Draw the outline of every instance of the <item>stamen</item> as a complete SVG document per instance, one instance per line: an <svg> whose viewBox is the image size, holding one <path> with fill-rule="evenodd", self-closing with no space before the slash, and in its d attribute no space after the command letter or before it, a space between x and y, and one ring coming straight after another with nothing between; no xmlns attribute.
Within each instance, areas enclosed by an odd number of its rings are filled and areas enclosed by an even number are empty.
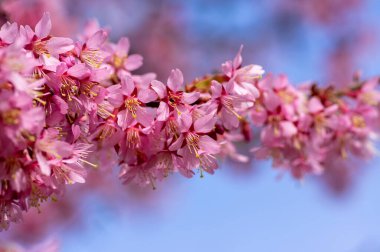
<svg viewBox="0 0 380 252"><path fill-rule="evenodd" d="M103 55L102 54L99 50L89 49L85 49L87 50L83 50L81 54L81 59L90 66L95 68L99 68L102 63L103 63L104 59Z"/></svg>
<svg viewBox="0 0 380 252"><path fill-rule="evenodd" d="M61 79L61 85L60 90L61 94L63 97L67 97L69 101L72 101L72 97L77 96L79 92L79 91L78 87L73 79L67 76L62 76Z"/></svg>
<svg viewBox="0 0 380 252"><path fill-rule="evenodd" d="M200 156L198 152L199 148L199 136L197 134L190 132L189 132L186 137L186 141L190 152L195 154L196 158L199 158Z"/></svg>
<svg viewBox="0 0 380 252"><path fill-rule="evenodd" d="M170 91L169 90L168 97L168 102L171 107L175 108L180 104L182 99L183 93L182 91L176 92L175 93ZM180 113L178 110L176 111Z"/></svg>
<svg viewBox="0 0 380 252"><path fill-rule="evenodd" d="M233 106L233 102L232 104L233 98L230 96L223 96L221 100L221 102L226 109L231 113L235 115L240 121L242 118L235 110Z"/></svg>
<svg viewBox="0 0 380 252"><path fill-rule="evenodd" d="M118 55L114 54L113 57L113 64L115 67L116 68L120 68L123 64L124 60L128 57L127 56L123 57L119 57Z"/></svg>
<svg viewBox="0 0 380 252"><path fill-rule="evenodd" d="M9 125L16 125L20 123L20 110L16 109L11 109L7 111L3 111L5 112L1 113L1 117L4 124Z"/></svg>
<svg viewBox="0 0 380 252"><path fill-rule="evenodd" d="M354 115L354 117L353 115L351 119L353 126L354 124L354 127L358 128L362 128L366 127L366 123L363 117L359 115Z"/></svg>
<svg viewBox="0 0 380 252"><path fill-rule="evenodd" d="M135 128L131 128L127 130L127 139L128 147L134 149L140 146L140 138L139 131Z"/></svg>
<svg viewBox="0 0 380 252"><path fill-rule="evenodd" d="M92 90L92 89L98 85L98 83L90 81L86 81L86 82L81 83L81 93L82 93L91 98L96 97L98 94Z"/></svg>
<svg viewBox="0 0 380 252"><path fill-rule="evenodd" d="M78 160L95 168L98 168L98 165L90 162L84 159L80 158Z"/></svg>
<svg viewBox="0 0 380 252"><path fill-rule="evenodd" d="M134 96L130 97L125 100L125 107L129 110L132 115L133 118L136 118L137 116L136 114L138 106L141 104Z"/></svg>
<svg viewBox="0 0 380 252"><path fill-rule="evenodd" d="M47 40L44 41L38 40L37 41L33 43L33 50L36 54L40 55L45 54L49 56L49 53L47 47Z"/></svg>

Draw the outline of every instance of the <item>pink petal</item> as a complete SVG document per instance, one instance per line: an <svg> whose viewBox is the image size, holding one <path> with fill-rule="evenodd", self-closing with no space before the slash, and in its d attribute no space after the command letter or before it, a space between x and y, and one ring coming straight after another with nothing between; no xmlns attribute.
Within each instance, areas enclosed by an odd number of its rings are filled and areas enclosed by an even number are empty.
<svg viewBox="0 0 380 252"><path fill-rule="evenodd" d="M0 37L2 41L9 44L13 42L16 38L18 34L18 30L19 31L17 23L12 23L12 24L8 22L1 27L0 32Z"/></svg>
<svg viewBox="0 0 380 252"><path fill-rule="evenodd" d="M53 37L47 42L47 46L49 53L53 54L60 54L65 53L74 49L74 45L73 40L72 40L69 38L57 37Z"/></svg>
<svg viewBox="0 0 380 252"><path fill-rule="evenodd" d="M232 61L228 61L222 64L222 69L223 73L229 77L232 77L234 69L232 65Z"/></svg>
<svg viewBox="0 0 380 252"><path fill-rule="evenodd" d="M124 65L125 69L129 71L133 71L137 69L142 66L143 62L143 57L141 55L135 54L133 55L128 56L128 58L124 61Z"/></svg>
<svg viewBox="0 0 380 252"><path fill-rule="evenodd" d="M285 89L285 88L289 86L289 84L288 77L286 75L282 74L280 75L279 75L273 83L273 87L277 90Z"/></svg>
<svg viewBox="0 0 380 252"><path fill-rule="evenodd" d="M81 134L81 130L79 125L75 125L73 124L71 128L72 128L72 130L74 141L75 141L79 138Z"/></svg>
<svg viewBox="0 0 380 252"><path fill-rule="evenodd" d="M323 110L324 108L324 107L321 102L319 98L314 96L314 97L311 98L308 104L308 109L310 113L317 113Z"/></svg>
<svg viewBox="0 0 380 252"><path fill-rule="evenodd" d="M215 99L220 97L221 96L223 87L222 84L217 81L213 80L211 83L211 88L212 98Z"/></svg>
<svg viewBox="0 0 380 252"><path fill-rule="evenodd" d="M277 107L281 105L281 99L276 95L272 92L268 92L264 94L264 104L266 108L270 111L274 111L278 108Z"/></svg>
<svg viewBox="0 0 380 252"><path fill-rule="evenodd" d="M174 143L170 145L169 150L172 151L178 150L182 146L184 139L183 135L181 134L179 137Z"/></svg>
<svg viewBox="0 0 380 252"><path fill-rule="evenodd" d="M122 94L128 96L130 96L134 90L135 88L135 84L132 78L128 76L125 76L125 77L121 79L121 86Z"/></svg>
<svg viewBox="0 0 380 252"><path fill-rule="evenodd" d="M104 30L99 30L92 36L87 40L86 45L89 49L98 49L104 44L107 39L108 35L106 31Z"/></svg>
<svg viewBox="0 0 380 252"><path fill-rule="evenodd" d="M199 145L200 149L209 154L216 154L220 152L220 144L210 137L206 135L199 137Z"/></svg>
<svg viewBox="0 0 380 252"><path fill-rule="evenodd" d="M139 107L136 112L136 120L145 127L149 126L152 124L156 114L156 110L153 108L143 107Z"/></svg>
<svg viewBox="0 0 380 252"><path fill-rule="evenodd" d="M148 103L157 100L158 96L157 95L153 90L149 89L142 89L144 90L139 90L138 97L139 100L144 103Z"/></svg>
<svg viewBox="0 0 380 252"><path fill-rule="evenodd" d="M73 182L78 183L85 183L85 178L87 174L86 170L84 168L77 166L67 166L65 167L70 167L69 172L69 177Z"/></svg>
<svg viewBox="0 0 380 252"><path fill-rule="evenodd" d="M57 65L56 70L56 75L59 76L63 75L66 71L67 72L68 69L66 64L62 62L61 64Z"/></svg>
<svg viewBox="0 0 380 252"><path fill-rule="evenodd" d="M229 111L224 107L221 110L221 119L223 123L224 126L228 129L236 129L239 125L239 120L236 115L235 115Z"/></svg>
<svg viewBox="0 0 380 252"><path fill-rule="evenodd" d="M183 93L183 99L184 103L191 104L195 102L199 99L200 95L200 93L198 92L193 92L189 93Z"/></svg>
<svg viewBox="0 0 380 252"><path fill-rule="evenodd" d="M173 69L175 70L172 70L167 82L168 87L173 91L175 91L175 92L181 89L184 81L182 72L178 69Z"/></svg>
<svg viewBox="0 0 380 252"><path fill-rule="evenodd" d="M223 85L227 93L229 94L233 92L235 84L235 82L231 80L232 81L230 81Z"/></svg>
<svg viewBox="0 0 380 252"><path fill-rule="evenodd" d="M67 114L68 110L68 104L60 97L56 95L53 95L52 99L54 103L55 104L56 104L61 114Z"/></svg>
<svg viewBox="0 0 380 252"><path fill-rule="evenodd" d="M107 96L108 101L115 107L119 107L123 104L124 100L123 95L121 91L121 85L119 84L117 85L113 85L107 88L108 95Z"/></svg>
<svg viewBox="0 0 380 252"><path fill-rule="evenodd" d="M123 54L125 53L126 55L129 51L130 47L130 43L128 38L127 37L123 37L118 41L117 46L117 50L116 52L118 55Z"/></svg>
<svg viewBox="0 0 380 252"><path fill-rule="evenodd" d="M36 157L38 164L38 165L40 169L42 174L46 176L50 176L51 174L51 169L48 163L48 162L43 156L40 152L36 152Z"/></svg>
<svg viewBox="0 0 380 252"><path fill-rule="evenodd" d="M160 102L160 104L157 110L157 116L158 114L157 119L159 121L166 121L168 119L169 115L169 109L168 105L164 102Z"/></svg>
<svg viewBox="0 0 380 252"><path fill-rule="evenodd" d="M285 137L290 137L296 134L297 132L297 128L295 126L292 122L284 121L280 123L280 126L282 131L282 135Z"/></svg>
<svg viewBox="0 0 380 252"><path fill-rule="evenodd" d="M267 113L266 109L259 105L258 105L253 108L252 109L251 115L252 119L254 125L258 126L262 126L265 122L266 121L268 116Z"/></svg>
<svg viewBox="0 0 380 252"><path fill-rule="evenodd" d="M124 130L129 126L131 125L134 119L133 118L131 114L128 110L122 110L124 111L120 111L117 115L117 124Z"/></svg>
<svg viewBox="0 0 380 252"><path fill-rule="evenodd" d="M91 72L90 80L96 82L101 82L106 80L109 79L113 72L113 71L112 67L105 65L107 66L105 66L101 68L93 68Z"/></svg>
<svg viewBox="0 0 380 252"><path fill-rule="evenodd" d="M215 125L217 118L215 117L215 113L210 113L198 119L194 122L194 128L197 133L207 133L211 131L215 126Z"/></svg>
<svg viewBox="0 0 380 252"><path fill-rule="evenodd" d="M84 79L90 76L91 72L90 69L88 69L85 63L80 63L78 64L77 64L68 69L67 73L71 76L72 76L78 79Z"/></svg>
<svg viewBox="0 0 380 252"><path fill-rule="evenodd" d="M233 65L232 65L234 69L237 69L240 65L241 67L242 62L242 58L241 54L243 49L243 45L241 45L239 50L233 61Z"/></svg>
<svg viewBox="0 0 380 252"><path fill-rule="evenodd" d="M151 85L152 89L156 92L161 99L167 96L167 92L166 87L162 82L155 80L154 79L151 83Z"/></svg>
<svg viewBox="0 0 380 252"><path fill-rule="evenodd" d="M49 12L48 14L46 11L43 15L43 16L40 21L36 24L35 29L35 34L36 34L38 38L44 38L48 36L51 30L52 26L52 25Z"/></svg>
<svg viewBox="0 0 380 252"><path fill-rule="evenodd" d="M181 113L179 116L178 113L174 113L176 116L177 122L181 132L187 132L191 126L192 124L192 118L191 114L187 111L181 111Z"/></svg>

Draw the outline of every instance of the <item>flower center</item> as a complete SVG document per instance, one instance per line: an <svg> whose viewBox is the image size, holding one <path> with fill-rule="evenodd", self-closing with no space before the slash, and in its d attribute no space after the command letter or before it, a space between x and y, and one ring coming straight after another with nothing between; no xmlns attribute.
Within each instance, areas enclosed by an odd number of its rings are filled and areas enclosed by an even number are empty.
<svg viewBox="0 0 380 252"><path fill-rule="evenodd" d="M37 40L37 41L33 43L33 51L37 54L39 55L46 54L48 55L49 53L47 47L47 40L41 41L42 40Z"/></svg>
<svg viewBox="0 0 380 252"><path fill-rule="evenodd" d="M79 92L79 89L74 80L69 77L65 76L62 76L61 79L61 85L60 90L62 97L68 97L66 98L70 101L72 101L72 97L77 96Z"/></svg>
<svg viewBox="0 0 380 252"><path fill-rule="evenodd" d="M9 125L15 125L19 124L20 120L20 110L16 109L11 109L7 111L4 111L1 115L2 120L4 124Z"/></svg>
<svg viewBox="0 0 380 252"><path fill-rule="evenodd" d="M99 84L98 83L90 81L86 81L86 82L81 83L80 89L81 87L81 93L82 93L91 98L93 98L97 96L98 95L97 93L93 91L94 87L95 87Z"/></svg>
<svg viewBox="0 0 380 252"><path fill-rule="evenodd" d="M176 92L175 93L170 91L169 92L168 98L169 104L169 105L173 107L174 108L181 103L182 97L183 92L182 91Z"/></svg>
<svg viewBox="0 0 380 252"><path fill-rule="evenodd" d="M95 68L99 68L102 63L103 63L104 59L103 55L102 54L99 50L89 49L85 49L87 50L83 50L81 54L81 59L90 66Z"/></svg>
<svg viewBox="0 0 380 252"><path fill-rule="evenodd" d="M138 106L141 104L138 100L137 98L133 97L129 97L129 98L125 100L125 105L126 109L128 109L132 115L134 119L135 118L138 116L136 114Z"/></svg>
<svg viewBox="0 0 380 252"><path fill-rule="evenodd" d="M190 132L186 135L186 142L190 151L190 152L195 154L198 159L200 156L198 152L199 148L199 136L197 134Z"/></svg>
<svg viewBox="0 0 380 252"><path fill-rule="evenodd" d="M285 90L282 90L277 93L278 95L284 103L290 104L291 103L294 101L294 96L290 93Z"/></svg>
<svg viewBox="0 0 380 252"><path fill-rule="evenodd" d="M124 60L128 57L119 57L119 56L115 54L113 57L113 64L115 67L116 68L120 68L123 64Z"/></svg>
<svg viewBox="0 0 380 252"><path fill-rule="evenodd" d="M354 117L353 115L351 119L353 126L354 124L354 127L358 128L362 128L366 127L366 125L365 121L363 117L359 115L354 115Z"/></svg>

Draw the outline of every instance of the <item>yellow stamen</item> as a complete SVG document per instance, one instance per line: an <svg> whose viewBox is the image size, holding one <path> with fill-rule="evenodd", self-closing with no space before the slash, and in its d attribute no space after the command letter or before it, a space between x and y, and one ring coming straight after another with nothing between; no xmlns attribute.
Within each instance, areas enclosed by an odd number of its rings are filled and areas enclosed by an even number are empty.
<svg viewBox="0 0 380 252"><path fill-rule="evenodd" d="M16 109L11 109L7 111L4 111L1 115L2 120L4 124L11 125L16 125L20 123L20 110Z"/></svg>
<svg viewBox="0 0 380 252"><path fill-rule="evenodd" d="M129 98L125 100L125 107L129 110L132 115L133 118L136 118L137 116L136 114L138 106L141 104L137 99L133 97L129 97Z"/></svg>
<svg viewBox="0 0 380 252"><path fill-rule="evenodd" d="M89 49L85 49L87 50L82 51L81 55L81 59L90 66L95 68L99 68L103 62L104 60L104 58L99 50Z"/></svg>
<svg viewBox="0 0 380 252"><path fill-rule="evenodd" d="M354 115L354 117L353 115L351 119L353 126L354 124L354 127L358 128L362 128L366 127L366 123L363 117L359 115Z"/></svg>
<svg viewBox="0 0 380 252"><path fill-rule="evenodd" d="M199 136L197 134L189 132L186 137L186 142L190 151L190 152L195 154L196 158L199 158L200 156L198 152L199 148Z"/></svg>

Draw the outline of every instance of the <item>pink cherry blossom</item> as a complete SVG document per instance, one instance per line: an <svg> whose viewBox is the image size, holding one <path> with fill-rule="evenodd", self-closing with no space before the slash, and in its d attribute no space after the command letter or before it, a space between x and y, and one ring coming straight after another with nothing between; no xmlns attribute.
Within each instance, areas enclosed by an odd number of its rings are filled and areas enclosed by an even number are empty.
<svg viewBox="0 0 380 252"><path fill-rule="evenodd" d="M0 229L7 229L11 223L21 221L24 212L34 207L39 209L45 201L64 197L65 187L75 183L96 184L86 175L92 172L110 172L116 168L120 170L119 177L123 183L133 183L154 188L169 175L178 173L187 178L193 177L196 171L213 174L218 167L219 158L229 158L241 162L248 162L251 158L241 154L239 144L246 142L248 147L254 145L252 156L258 159L272 159L274 168L283 173L289 172L295 179L302 179L307 176L334 173L334 167L329 165L332 159L341 164L352 159L365 160L376 154L375 143L380 126L379 113L380 92L377 87L378 77L365 81L355 80L352 85L344 88L322 87L309 84L298 87L292 85L286 75L269 75L262 77L264 71L260 65L242 65L242 47L235 58L222 64L220 72L187 82L179 69L172 70L165 84L156 78L154 73L136 74L132 72L142 66L142 56L135 54L129 55L130 44L128 38L122 38L115 44L108 40L108 32L93 22L75 42L68 38L51 37L52 21L46 12L34 28L6 22L0 30Z"/></svg>

